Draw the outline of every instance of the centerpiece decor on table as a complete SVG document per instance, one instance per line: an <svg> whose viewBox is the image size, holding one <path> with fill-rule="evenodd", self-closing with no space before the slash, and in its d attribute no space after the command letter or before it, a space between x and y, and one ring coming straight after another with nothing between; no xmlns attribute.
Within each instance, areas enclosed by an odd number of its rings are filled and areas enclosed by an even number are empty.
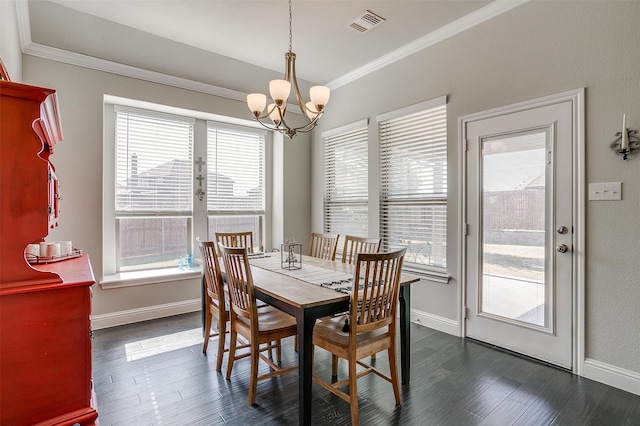
<svg viewBox="0 0 640 426"><path fill-rule="evenodd" d="M285 243L281 245L281 268L289 270L298 269L302 269L302 244L295 241L295 238L290 238L285 241Z"/></svg>

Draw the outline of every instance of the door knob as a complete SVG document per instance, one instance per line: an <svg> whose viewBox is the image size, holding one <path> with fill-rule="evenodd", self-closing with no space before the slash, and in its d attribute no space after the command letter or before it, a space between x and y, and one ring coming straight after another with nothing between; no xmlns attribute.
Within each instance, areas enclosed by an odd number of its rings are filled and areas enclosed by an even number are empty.
<svg viewBox="0 0 640 426"><path fill-rule="evenodd" d="M556 246L556 251L560 253L566 253L568 250L568 246L565 244L560 244Z"/></svg>
<svg viewBox="0 0 640 426"><path fill-rule="evenodd" d="M562 235L567 234L568 230L569 229L565 226L558 226L556 229L557 232Z"/></svg>

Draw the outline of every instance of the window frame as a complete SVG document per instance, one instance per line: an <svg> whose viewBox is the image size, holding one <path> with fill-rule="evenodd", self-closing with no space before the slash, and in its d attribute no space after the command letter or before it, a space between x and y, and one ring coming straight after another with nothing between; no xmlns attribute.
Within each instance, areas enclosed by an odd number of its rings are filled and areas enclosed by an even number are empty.
<svg viewBox="0 0 640 426"><path fill-rule="evenodd" d="M118 129L118 116L122 115L127 121L127 144L129 144L129 125L128 116L132 116L134 129L136 121L138 131L148 134L155 129L169 130L173 132L187 126L186 140L181 141L186 144L186 160L190 163L185 167L178 167L183 178L187 178L188 187L186 191L181 190L180 181L167 187L161 185L166 195L168 188L174 190L168 194L179 194L173 198L187 198L183 201L177 200L170 202L172 209L159 206L148 208L131 206L145 202L145 197L140 197L136 200L129 195L121 208L118 202L119 192L117 186L114 193L115 203L114 214L115 218L116 262L116 273L122 273L159 269L166 269L168 265L157 265L163 262L144 263L145 267L130 267L123 270L120 239L120 227L123 219L166 219L173 218L186 220L185 240L181 243L186 247L184 255L191 254L190 238L193 234L192 230L193 216L193 189L194 177L193 172L195 137L195 128L196 118L134 107L116 104L113 106L114 122L114 127ZM139 148L151 154L151 158L157 159L156 148L148 149L156 138L147 136L149 140L138 143ZM117 144L118 132L114 133L114 157L118 156L118 148ZM147 120L157 120L160 127L144 126ZM170 128L162 122L170 122L176 126ZM116 162L115 169L117 181L118 164ZM167 198L160 197L160 205ZM129 153L129 145L124 149ZM138 179L143 179L142 172ZM134 179L127 175L127 180ZM130 166L126 165L127 173ZM172 163L171 171L175 167Z"/></svg>
<svg viewBox="0 0 640 426"><path fill-rule="evenodd" d="M207 120L206 124L207 130L207 139L206 143L207 151L207 159L205 168L207 180L207 193L210 193L209 180L209 171L212 166L210 163L210 151L209 130L214 129L220 129L224 131L236 131L240 133L248 133L260 136L260 151L259 156L262 163L259 167L260 178L259 178L262 190L261 208L255 209L226 209L222 208L214 209L210 208L208 196L206 205L207 215L207 233L209 239L215 239L215 235L216 229L210 229L211 218L252 217L256 217L258 221L257 229L254 233L253 241L258 249L263 250L265 245L265 227L267 204L266 200L267 196L266 161L268 140L271 138L269 132L264 129L249 128L245 126L240 126L211 120ZM233 230L217 230L224 232L233 232Z"/></svg>
<svg viewBox="0 0 640 426"><path fill-rule="evenodd" d="M206 158L206 122L212 121L225 126L233 126L257 132L265 131L252 121L192 110L109 95L103 95L103 163L102 180L103 184L102 199L102 276L99 282L102 289L108 289L168 282L177 283L194 279L200 277L200 269L198 265L191 269L180 270L177 263L174 267L159 269L148 269L126 272L117 272L117 251L115 209L115 193L116 189L115 166L115 105L119 105L152 111L195 118L194 136L192 194L193 198L193 206L188 245L189 254L199 257L196 238L208 238L208 218L206 202L200 202L195 192L197 183L195 178L199 175L197 160ZM271 204L269 200L272 189L272 182L270 175L273 151L273 134L266 131L263 171L266 177L264 187L265 209L261 223L271 223ZM261 229L263 244L269 244L271 237L267 229Z"/></svg>
<svg viewBox="0 0 640 426"><path fill-rule="evenodd" d="M446 244L448 237L448 232L446 224L446 218L448 214L448 192L445 188L442 196L432 196L414 197L410 199L393 201L389 199L388 193L383 182L385 154L383 152L385 145L384 137L381 130L381 125L391 120L402 119L416 113L424 112L439 107L445 107L444 128L445 134L444 138L445 146L445 166L448 153L446 130L447 114L446 110L447 100L446 96L433 99L376 116L376 125L378 132L379 151L380 157L379 168L380 184L379 207L380 234L382 238L382 245L381 250L389 250L389 243L385 234L385 216L384 211L387 206L412 204L417 205L435 205L444 206L445 210L444 217L445 224L443 240L445 244L444 249L445 266L420 265L405 256L404 269L413 273L426 276L435 281L447 283L450 277L447 271L448 265L446 261ZM444 176L446 180L448 172L446 169Z"/></svg>
<svg viewBox="0 0 640 426"><path fill-rule="evenodd" d="M365 209L366 215L363 232L347 232L351 235L363 237L369 237L369 220L368 215L370 202L369 179L369 138L368 131L369 120L365 119L327 131L322 133L323 149L324 188L323 205L323 233L339 234L336 257L342 254L346 232L331 226L330 212L337 206ZM338 181L336 175L338 171L335 159L335 149L349 143L360 143L359 148L365 151L366 155L365 161L364 186L359 188L352 188L352 192L361 192L359 196L343 197L336 196L332 183ZM343 175L349 181L353 180L353 176Z"/></svg>

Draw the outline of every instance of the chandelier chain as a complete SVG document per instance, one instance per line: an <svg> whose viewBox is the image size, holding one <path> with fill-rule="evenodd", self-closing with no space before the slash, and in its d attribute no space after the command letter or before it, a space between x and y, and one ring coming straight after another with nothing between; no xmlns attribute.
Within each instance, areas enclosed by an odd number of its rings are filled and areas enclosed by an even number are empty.
<svg viewBox="0 0 640 426"><path fill-rule="evenodd" d="M293 51L292 50L292 0L289 0L289 52Z"/></svg>

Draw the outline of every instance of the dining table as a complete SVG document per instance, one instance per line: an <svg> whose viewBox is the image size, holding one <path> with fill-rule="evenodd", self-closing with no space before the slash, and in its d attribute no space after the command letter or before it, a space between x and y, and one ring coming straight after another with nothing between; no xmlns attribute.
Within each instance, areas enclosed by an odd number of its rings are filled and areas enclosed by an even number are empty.
<svg viewBox="0 0 640 426"><path fill-rule="evenodd" d="M298 341L299 425L310 425L312 416L313 350L313 330L317 319L348 311L351 291L350 279L353 277L354 265L302 255L301 262L294 264L297 268L287 268L292 264L282 261L280 252L250 254L249 259L256 297L261 300L295 317L297 323ZM410 284L420 281L418 276L402 272L400 279L399 299L400 341L401 355L400 360L402 385L410 382Z"/></svg>

